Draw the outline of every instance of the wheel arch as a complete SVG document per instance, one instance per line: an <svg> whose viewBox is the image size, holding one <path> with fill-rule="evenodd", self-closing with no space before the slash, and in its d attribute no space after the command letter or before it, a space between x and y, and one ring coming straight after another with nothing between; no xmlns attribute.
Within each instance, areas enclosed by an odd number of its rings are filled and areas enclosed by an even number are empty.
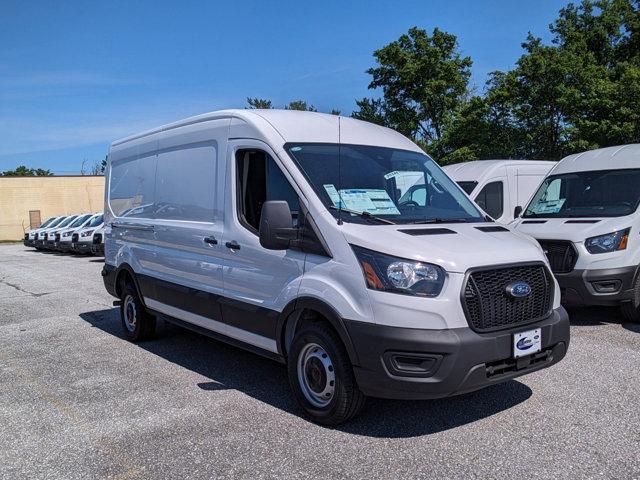
<svg viewBox="0 0 640 480"><path fill-rule="evenodd" d="M276 339L278 351L285 359L287 355L287 350L290 345L298 323L305 311L310 311L319 315L328 322L338 335L344 345L352 365L359 365L358 357L352 341L343 320L333 307L321 300L313 297L301 297L289 302L278 317L276 332Z"/></svg>
<svg viewBox="0 0 640 480"><path fill-rule="evenodd" d="M123 263L116 269L115 279L115 283L114 288L119 299L122 295L122 283L126 278L130 278L138 294L140 301L145 305L144 297L141 292L140 286L135 272L131 266L127 263Z"/></svg>

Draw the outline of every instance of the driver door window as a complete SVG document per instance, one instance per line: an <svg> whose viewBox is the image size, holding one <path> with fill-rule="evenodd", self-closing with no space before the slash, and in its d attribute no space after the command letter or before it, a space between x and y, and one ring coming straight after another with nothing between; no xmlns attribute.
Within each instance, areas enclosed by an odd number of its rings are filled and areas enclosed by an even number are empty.
<svg viewBox="0 0 640 480"><path fill-rule="evenodd" d="M266 200L284 200L288 202L292 215L292 225L296 227L298 223L299 201L298 196L274 160L267 153L257 150L241 150L236 153L237 173L237 191L238 213L239 219L243 226L256 234L259 228L262 206Z"/></svg>

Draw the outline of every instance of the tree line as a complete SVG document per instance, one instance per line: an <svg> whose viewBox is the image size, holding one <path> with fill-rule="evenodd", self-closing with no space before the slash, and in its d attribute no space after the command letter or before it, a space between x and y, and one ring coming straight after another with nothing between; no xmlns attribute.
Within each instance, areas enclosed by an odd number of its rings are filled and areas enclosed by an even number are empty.
<svg viewBox="0 0 640 480"><path fill-rule="evenodd" d="M431 32L414 27L394 41L373 52L375 65L366 71L372 77L368 86L376 95L355 100L357 109L350 116L395 129L411 138L442 164L490 158L516 158L557 160L569 154L590 149L622 144L640 142L640 0L585 0L579 4L567 4L550 25L551 41L547 43L529 33L522 44L523 53L510 71L493 71L479 94L470 85L472 58L462 55L455 35L436 28ZM313 105L304 100L295 100L281 107L292 110L318 111ZM275 108L270 99L247 98L247 108ZM48 175L49 170L21 168L0 175ZM105 161L94 162L90 172L104 171ZM329 113L340 115L340 110L332 109Z"/></svg>
<svg viewBox="0 0 640 480"><path fill-rule="evenodd" d="M529 33L522 45L524 52L510 71L492 71L481 94L477 94L470 86L472 59L461 54L456 36L436 28L430 33L416 27L373 53L376 65L366 71L372 77L368 87L382 95L358 99L352 117L390 127L410 137L442 164L489 158L559 159L569 154L590 149L640 141L640 0L585 0L580 5L568 4L549 27L552 37L548 44ZM249 108L272 108L271 100L248 98ZM299 99L283 108L316 111L313 106Z"/></svg>

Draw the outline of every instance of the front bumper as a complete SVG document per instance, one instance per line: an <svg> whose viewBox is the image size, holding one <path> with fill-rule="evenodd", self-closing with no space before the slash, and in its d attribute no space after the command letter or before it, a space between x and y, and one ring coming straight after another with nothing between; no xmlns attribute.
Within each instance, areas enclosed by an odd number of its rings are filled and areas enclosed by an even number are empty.
<svg viewBox="0 0 640 480"><path fill-rule="evenodd" d="M634 266L608 269L588 270L575 270L569 273L555 275L562 292L562 303L566 305L590 305L615 306L632 299L634 294L634 282L638 269Z"/></svg>
<svg viewBox="0 0 640 480"><path fill-rule="evenodd" d="M395 399L425 399L440 398L470 392L548 367L558 362L565 356L569 343L569 320L566 311L560 306L545 320L518 328L483 334L479 334L468 328L459 328L447 330L432 330L392 327L345 320L345 324L358 357L358 365L353 368L360 389L368 396ZM513 333L542 328L542 352L516 360L512 359Z"/></svg>
<svg viewBox="0 0 640 480"><path fill-rule="evenodd" d="M72 245L71 250L78 253L87 253L92 251L93 247L92 243L88 242L72 242Z"/></svg>

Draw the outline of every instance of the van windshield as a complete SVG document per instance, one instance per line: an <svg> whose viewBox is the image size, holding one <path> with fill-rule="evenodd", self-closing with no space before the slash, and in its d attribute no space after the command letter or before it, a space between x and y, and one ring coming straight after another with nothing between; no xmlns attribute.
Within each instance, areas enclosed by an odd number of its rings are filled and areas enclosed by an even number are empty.
<svg viewBox="0 0 640 480"><path fill-rule="evenodd" d="M103 222L103 216L102 214L97 216L86 225L87 228L94 227L101 225Z"/></svg>
<svg viewBox="0 0 640 480"><path fill-rule="evenodd" d="M81 226L87 219L91 217L91 215L89 214L78 217L73 223L72 222L69 226L69 228L72 228Z"/></svg>
<svg viewBox="0 0 640 480"><path fill-rule="evenodd" d="M63 227L66 227L68 225L72 222L73 222L76 217L77 216L70 216L72 217L68 217L63 221L59 224L56 226L61 228Z"/></svg>
<svg viewBox="0 0 640 480"><path fill-rule="evenodd" d="M55 220L48 225L47 224L47 228L52 228L58 225L64 221L64 220L69 217L57 217Z"/></svg>
<svg viewBox="0 0 640 480"><path fill-rule="evenodd" d="M48 225L53 223L56 219L56 217L51 217L38 227L39 228L44 228L48 226Z"/></svg>
<svg viewBox="0 0 640 480"><path fill-rule="evenodd" d="M640 169L625 169L623 170L609 170L578 172L550 176L545 179L522 216L528 218L615 217L629 215L636 210L640 201Z"/></svg>
<svg viewBox="0 0 640 480"><path fill-rule="evenodd" d="M284 147L297 164L320 199L335 217L342 208L341 219L357 223L371 223L372 218L383 219L384 223L408 224L413 223L485 222L483 215L431 158L422 153L381 147L340 144L289 144Z"/></svg>

